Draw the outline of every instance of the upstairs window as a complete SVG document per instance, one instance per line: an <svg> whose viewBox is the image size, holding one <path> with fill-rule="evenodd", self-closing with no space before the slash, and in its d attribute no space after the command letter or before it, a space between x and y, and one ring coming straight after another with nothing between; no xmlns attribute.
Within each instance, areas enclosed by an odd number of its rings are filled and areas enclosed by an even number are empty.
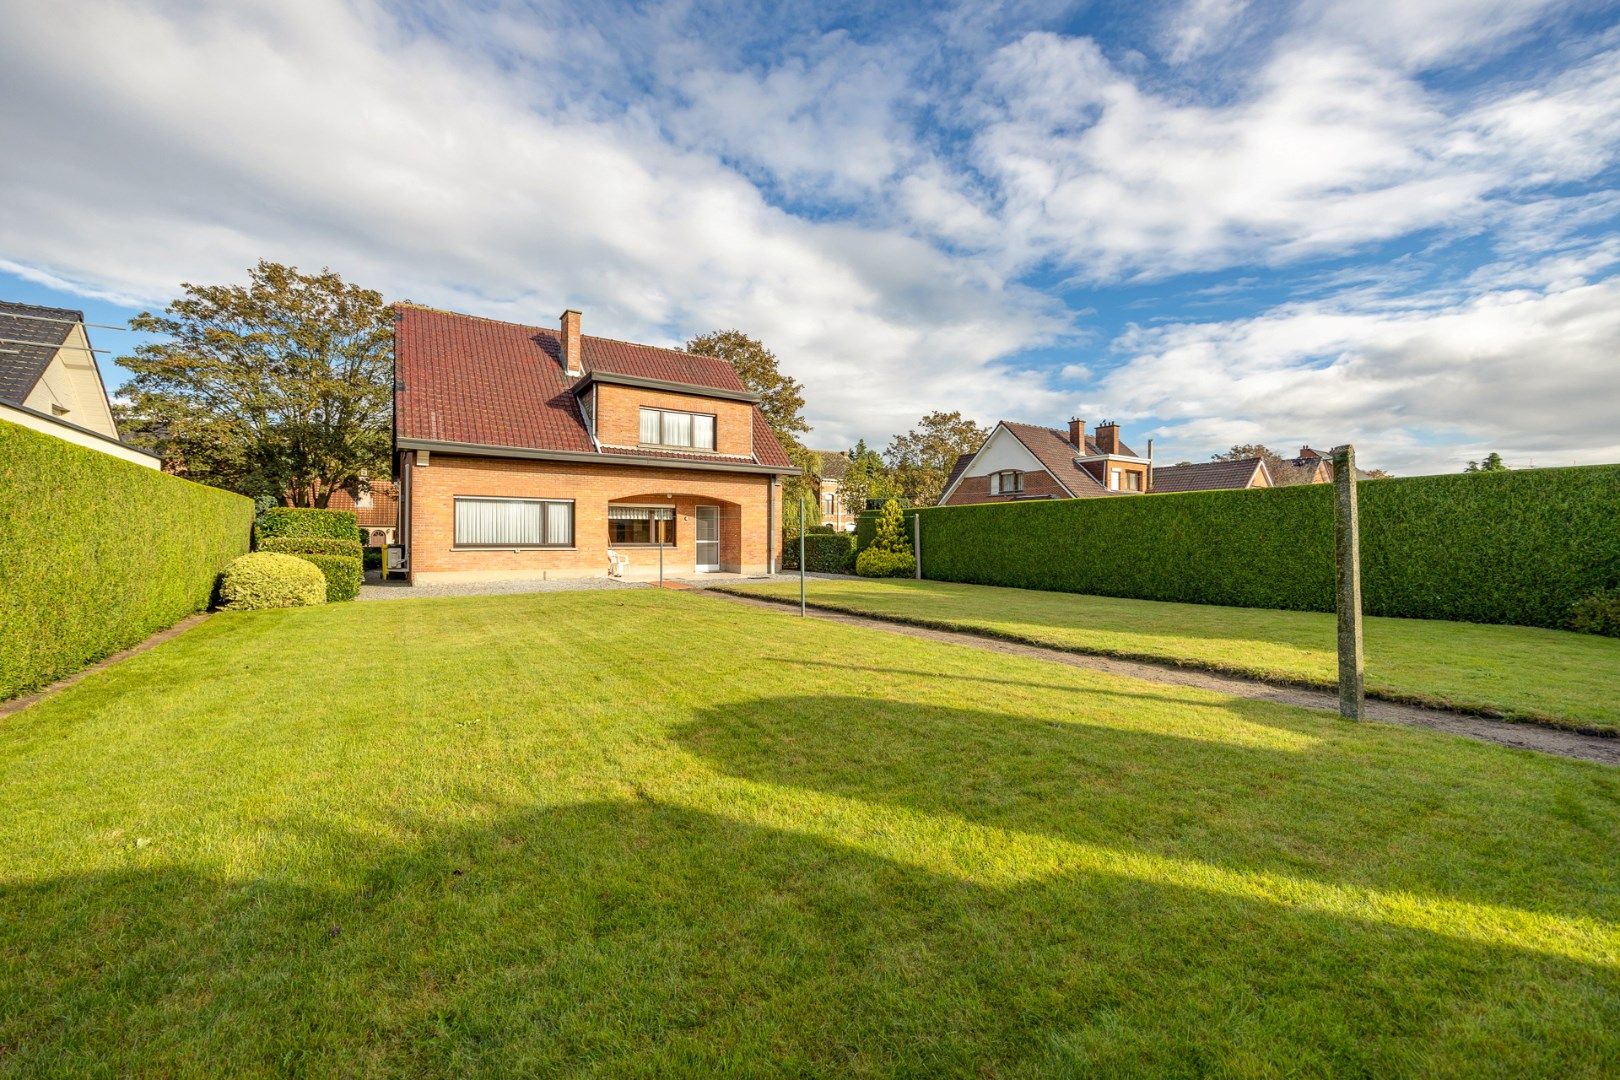
<svg viewBox="0 0 1620 1080"><path fill-rule="evenodd" d="M1138 492L1142 490L1142 473L1134 470L1130 470L1123 473L1124 489L1128 491L1136 491Z"/></svg>
<svg viewBox="0 0 1620 1080"><path fill-rule="evenodd" d="M990 475L990 495L1014 495L1024 493L1024 473L1014 470L1004 470Z"/></svg>
<svg viewBox="0 0 1620 1080"><path fill-rule="evenodd" d="M682 412L645 407L640 409L640 444L645 445L714 450L716 419L713 414Z"/></svg>

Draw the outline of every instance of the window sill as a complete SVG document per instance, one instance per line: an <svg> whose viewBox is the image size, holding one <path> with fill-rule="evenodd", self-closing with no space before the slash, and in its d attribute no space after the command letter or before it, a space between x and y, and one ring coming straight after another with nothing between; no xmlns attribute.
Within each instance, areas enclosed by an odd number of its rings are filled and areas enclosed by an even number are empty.
<svg viewBox="0 0 1620 1080"><path fill-rule="evenodd" d="M661 548L665 550L677 550L679 545L671 544L631 543L617 543L609 541L607 545L615 550L622 549L636 549L655 550Z"/></svg>
<svg viewBox="0 0 1620 1080"><path fill-rule="evenodd" d="M702 454L720 454L716 449L700 447L675 445L638 443L637 448L642 450L697 453Z"/></svg>
<svg viewBox="0 0 1620 1080"><path fill-rule="evenodd" d="M466 552L470 551L485 552L555 551L574 551L578 548L574 546L546 545L453 545L450 551L455 552Z"/></svg>

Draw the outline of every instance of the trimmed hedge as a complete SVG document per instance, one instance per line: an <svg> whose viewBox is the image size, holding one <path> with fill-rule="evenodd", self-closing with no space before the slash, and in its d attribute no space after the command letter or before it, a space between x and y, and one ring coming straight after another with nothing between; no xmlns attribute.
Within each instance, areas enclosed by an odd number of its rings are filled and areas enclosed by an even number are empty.
<svg viewBox="0 0 1620 1080"><path fill-rule="evenodd" d="M804 537L806 570L811 572L848 574L853 571L855 555L854 538L848 533L825 533L807 532ZM799 537L787 537L784 542L781 565L784 570L799 570Z"/></svg>
<svg viewBox="0 0 1620 1080"><path fill-rule="evenodd" d="M258 538L281 537L323 537L348 540L355 539L358 531L357 518L353 512L305 508L279 507L265 509L258 523Z"/></svg>
<svg viewBox="0 0 1620 1080"><path fill-rule="evenodd" d="M363 547L358 541L314 536L270 536L262 539L257 548L263 551L302 555L332 555L357 559L362 558Z"/></svg>
<svg viewBox="0 0 1620 1080"><path fill-rule="evenodd" d="M309 562L318 568L325 577L326 587L326 602L341 602L354 600L357 596L363 580L362 558L323 554L296 554L292 556Z"/></svg>
<svg viewBox="0 0 1620 1080"><path fill-rule="evenodd" d="M1333 611L1333 485L1073 500L1051 500L930 508L905 514L921 514L923 571L925 578L1100 595L1263 608ZM1364 608L1368 614L1564 628L1579 602L1620 583L1620 466L1583 467L1374 480L1359 483ZM857 545L870 543L876 514L858 519Z"/></svg>
<svg viewBox="0 0 1620 1080"><path fill-rule="evenodd" d="M221 569L248 548L254 513L251 499L172 476L6 422L0 422L0 700L29 692L142 640L209 605Z"/></svg>
<svg viewBox="0 0 1620 1080"><path fill-rule="evenodd" d="M325 602L328 585L317 567L312 566L308 557L261 551L241 556L227 566L221 577L220 595L223 606L233 610L256 610L318 605Z"/></svg>

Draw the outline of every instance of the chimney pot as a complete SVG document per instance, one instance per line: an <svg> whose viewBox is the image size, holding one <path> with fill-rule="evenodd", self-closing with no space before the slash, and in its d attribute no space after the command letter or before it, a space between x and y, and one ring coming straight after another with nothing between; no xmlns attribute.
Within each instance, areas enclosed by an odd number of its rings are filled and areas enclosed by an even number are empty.
<svg viewBox="0 0 1620 1080"><path fill-rule="evenodd" d="M1069 434L1069 440L1082 454L1084 451L1085 425L1083 418L1074 417L1069 420L1068 428Z"/></svg>
<svg viewBox="0 0 1620 1080"><path fill-rule="evenodd" d="M561 317L561 358L566 375L575 377L583 375L583 369L581 353L581 313L573 308L564 311Z"/></svg>

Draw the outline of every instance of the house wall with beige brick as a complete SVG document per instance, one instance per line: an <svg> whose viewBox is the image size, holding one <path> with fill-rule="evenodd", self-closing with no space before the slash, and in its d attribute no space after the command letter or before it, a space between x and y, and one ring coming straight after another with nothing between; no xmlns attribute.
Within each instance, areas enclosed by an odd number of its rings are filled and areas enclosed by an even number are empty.
<svg viewBox="0 0 1620 1080"><path fill-rule="evenodd" d="M720 560L722 571L765 574L772 550L771 533L780 530L780 487L770 475L690 469L476 457L433 452L425 466L413 463L420 455L407 454L401 468L410 470L407 482L410 575L413 582L598 577L607 574L609 546L630 559L626 577L644 579L658 576L659 547L609 544L608 504L674 507L676 517L676 544L662 549L666 575L692 575L696 565L696 507L715 506L720 510ZM574 543L572 547L511 549L457 548L454 531L455 496L572 500L574 504Z"/></svg>
<svg viewBox="0 0 1620 1080"><path fill-rule="evenodd" d="M715 453L747 457L753 454L752 438L753 422L752 404L745 402L602 383L595 387L596 435L600 443L622 447L636 447L640 440L640 408L645 407L715 415Z"/></svg>

